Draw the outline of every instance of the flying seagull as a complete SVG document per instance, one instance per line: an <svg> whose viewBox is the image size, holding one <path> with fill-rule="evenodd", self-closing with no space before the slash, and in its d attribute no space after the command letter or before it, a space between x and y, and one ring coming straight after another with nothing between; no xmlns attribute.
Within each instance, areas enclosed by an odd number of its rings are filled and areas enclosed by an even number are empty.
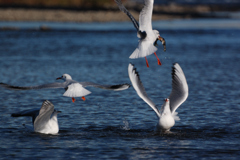
<svg viewBox="0 0 240 160"><path fill-rule="evenodd" d="M145 101L155 112L157 116L159 119L157 126L157 131L166 132L170 132L171 127L173 127L175 123L175 120L180 120L178 116L177 115L176 109L187 99L188 95L188 85L183 71L178 63L174 63L172 69L172 89L171 93L169 97L165 99L165 101L160 110L159 110L153 102L148 96L139 77L138 73L132 64L129 64L128 69L128 74L133 86L137 93L139 97Z"/></svg>
<svg viewBox="0 0 240 160"><path fill-rule="evenodd" d="M61 113L61 111L57 111L54 109L54 105L50 102L51 101L45 100L42 105L40 109L31 109L25 110L15 113L11 114L12 117L17 117L28 116L32 117L32 121L35 133L36 132L46 134L56 134L59 132L59 128L57 116L58 113Z"/></svg>
<svg viewBox="0 0 240 160"><path fill-rule="evenodd" d="M137 30L137 36L140 40L138 46L135 50L130 56L129 58L133 59L142 57L146 57L145 58L147 66L148 68L149 66L146 56L150 55L154 53L158 61L158 64L161 65L161 63L156 53L157 49L157 42L159 39L162 43L164 47L164 51L166 51L166 43L164 38L160 36L159 31L155 30L152 29L152 16L154 0L145 0L145 3L143 8L139 16L139 24L137 21L132 15L125 7L122 3L121 0L115 0L120 10L126 14L131 20L132 21L134 26Z"/></svg>
<svg viewBox="0 0 240 160"><path fill-rule="evenodd" d="M118 91L127 89L131 86L128 84L110 85L102 85L91 82L78 82L72 79L72 77L68 74L64 74L56 80L61 79L65 81L62 83L55 82L55 83L44 84L40 85L32 86L15 86L9 85L5 83L0 83L0 86L11 89L20 90L42 89L53 88L64 88L65 90L65 94L64 92L63 96L72 97L72 102L75 102L75 98L73 97L82 97L83 100L85 100L85 96L91 93L90 91L84 88L85 87L90 86L103 89L108 90Z"/></svg>

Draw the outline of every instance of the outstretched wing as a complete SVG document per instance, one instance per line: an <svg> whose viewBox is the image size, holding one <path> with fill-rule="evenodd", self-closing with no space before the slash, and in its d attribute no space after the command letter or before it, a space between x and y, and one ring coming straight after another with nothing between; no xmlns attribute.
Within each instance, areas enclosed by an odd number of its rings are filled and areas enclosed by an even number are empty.
<svg viewBox="0 0 240 160"><path fill-rule="evenodd" d="M139 77L139 74L138 73L132 64L129 64L128 69L128 71L129 77L131 81L133 86L137 93L140 98L141 98L154 110L158 117L160 117L160 115L159 111L156 107L156 106L148 96Z"/></svg>
<svg viewBox="0 0 240 160"><path fill-rule="evenodd" d="M142 31L151 31L152 29L152 16L153 8L154 0L145 0L145 4L141 12L140 11L139 22L139 30Z"/></svg>
<svg viewBox="0 0 240 160"><path fill-rule="evenodd" d="M101 85L96 83L90 82L78 82L84 87L90 86L103 89L107 90L111 90L118 91L127 89L131 86L128 84L124 84L110 85Z"/></svg>
<svg viewBox="0 0 240 160"><path fill-rule="evenodd" d="M39 109L27 109L29 110L25 110L15 113L11 114L12 117L18 117L27 116L32 117L32 123L34 123L35 119L38 115L39 113Z"/></svg>
<svg viewBox="0 0 240 160"><path fill-rule="evenodd" d="M178 63L174 63L174 64L172 68L172 91L169 97L170 101L170 106L172 114L174 114L174 113L179 106L187 99L188 95L188 86L184 73L182 69Z"/></svg>
<svg viewBox="0 0 240 160"><path fill-rule="evenodd" d="M52 83L40 85L32 86L15 86L9 85L5 83L0 83L0 86L10 89L19 90L25 90L40 89L55 88L64 88L66 87L64 83L59 83L55 82L57 83Z"/></svg>
<svg viewBox="0 0 240 160"><path fill-rule="evenodd" d="M121 0L115 0L115 1L117 4L120 10L126 14L130 19L137 30L138 32L139 29L139 25L137 21L132 15L125 7L122 3Z"/></svg>
<svg viewBox="0 0 240 160"><path fill-rule="evenodd" d="M43 103L39 112L39 114L36 118L34 122L34 131L37 132L41 131L45 126L48 122L54 110L54 106L50 101L46 100Z"/></svg>

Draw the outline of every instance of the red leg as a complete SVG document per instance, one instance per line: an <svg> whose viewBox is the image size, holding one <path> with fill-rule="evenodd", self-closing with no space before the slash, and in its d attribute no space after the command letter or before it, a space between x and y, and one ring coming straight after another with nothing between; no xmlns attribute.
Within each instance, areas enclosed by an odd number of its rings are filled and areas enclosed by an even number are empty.
<svg viewBox="0 0 240 160"><path fill-rule="evenodd" d="M86 100L87 99L83 96L82 98L84 102Z"/></svg>
<svg viewBox="0 0 240 160"><path fill-rule="evenodd" d="M149 68L149 66L146 56L145 58L147 67Z"/></svg>
<svg viewBox="0 0 240 160"><path fill-rule="evenodd" d="M76 100L73 96L72 99L73 104Z"/></svg>
<svg viewBox="0 0 240 160"><path fill-rule="evenodd" d="M158 65L160 65L161 67L162 64L157 55L156 52L154 53L158 61Z"/></svg>

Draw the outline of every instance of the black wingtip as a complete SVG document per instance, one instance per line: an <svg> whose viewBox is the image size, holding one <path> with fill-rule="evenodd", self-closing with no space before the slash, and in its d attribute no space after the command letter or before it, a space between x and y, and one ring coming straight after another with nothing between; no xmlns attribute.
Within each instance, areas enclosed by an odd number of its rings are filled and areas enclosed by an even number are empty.
<svg viewBox="0 0 240 160"><path fill-rule="evenodd" d="M11 113L11 117L19 117L19 114L17 114L13 113L12 115Z"/></svg>
<svg viewBox="0 0 240 160"><path fill-rule="evenodd" d="M172 71L172 79L174 76L176 71L174 70L176 70L175 65L179 63L176 62L174 64L173 62Z"/></svg>
<svg viewBox="0 0 240 160"><path fill-rule="evenodd" d="M141 79L138 71L137 70L137 69L134 64L130 63L133 67L133 70L139 79L141 83L142 83L140 79Z"/></svg>
<svg viewBox="0 0 240 160"><path fill-rule="evenodd" d="M113 90L118 89L124 86L125 85L129 86L127 88L127 89L131 87L132 86L126 83L125 84L113 85L109 88L111 89L115 89Z"/></svg>
<svg viewBox="0 0 240 160"><path fill-rule="evenodd" d="M12 86L5 83L0 82L0 86L8 89L19 90L28 90L31 88L26 87Z"/></svg>

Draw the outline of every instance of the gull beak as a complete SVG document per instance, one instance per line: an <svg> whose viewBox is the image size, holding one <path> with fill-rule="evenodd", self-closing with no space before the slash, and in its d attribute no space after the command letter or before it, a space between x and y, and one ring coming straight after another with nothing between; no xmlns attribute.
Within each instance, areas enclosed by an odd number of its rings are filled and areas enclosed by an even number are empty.
<svg viewBox="0 0 240 160"><path fill-rule="evenodd" d="M57 80L62 79L62 77L58 77L58 78L55 79Z"/></svg>
<svg viewBox="0 0 240 160"><path fill-rule="evenodd" d="M162 44L164 47L164 51L166 51L166 42L164 38L160 36L159 35L158 40L162 42Z"/></svg>
<svg viewBox="0 0 240 160"><path fill-rule="evenodd" d="M62 112L54 109L54 112L58 113L57 114Z"/></svg>
<svg viewBox="0 0 240 160"><path fill-rule="evenodd" d="M165 101L166 102L168 102L170 100L166 98Z"/></svg>

